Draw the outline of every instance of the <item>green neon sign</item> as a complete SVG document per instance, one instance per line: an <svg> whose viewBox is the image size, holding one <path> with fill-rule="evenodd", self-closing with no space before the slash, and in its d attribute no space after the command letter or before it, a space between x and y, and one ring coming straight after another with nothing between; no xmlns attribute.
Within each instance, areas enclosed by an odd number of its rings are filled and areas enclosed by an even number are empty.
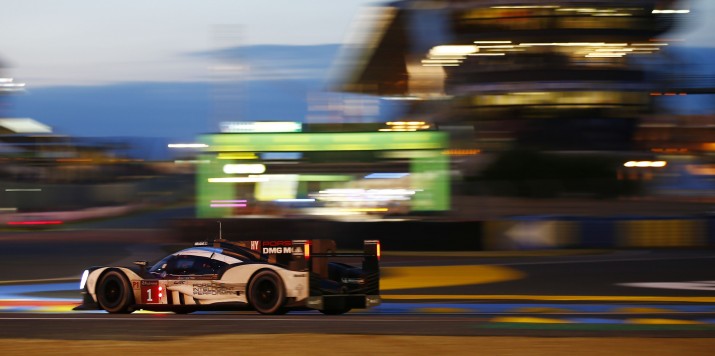
<svg viewBox="0 0 715 356"><path fill-rule="evenodd" d="M442 149L447 147L448 138L446 133L433 131L417 131L415 132L378 132L356 133L263 133L241 134L223 134L203 135L200 140L209 146L206 150L213 152L263 152L288 151L292 152L319 151L355 151L378 150L411 150Z"/></svg>
<svg viewBox="0 0 715 356"><path fill-rule="evenodd" d="M213 201L218 200L234 199L239 192L237 183L227 184L209 183L207 179L226 176L222 169L227 160L217 160L219 154L223 152L298 152L321 151L383 151L384 158L406 158L410 159L411 188L419 191L412 200L412 211L446 211L450 208L449 158L440 152L448 146L448 137L446 133L434 131L418 131L412 132L317 133L237 133L202 135L199 140L209 146L200 158L211 163L198 165L197 180L197 216L202 217L225 217L235 214L230 208L215 208L211 207ZM340 183L350 181L359 177L339 173L337 174L305 174L297 176L298 188L303 194L308 193L306 182Z"/></svg>

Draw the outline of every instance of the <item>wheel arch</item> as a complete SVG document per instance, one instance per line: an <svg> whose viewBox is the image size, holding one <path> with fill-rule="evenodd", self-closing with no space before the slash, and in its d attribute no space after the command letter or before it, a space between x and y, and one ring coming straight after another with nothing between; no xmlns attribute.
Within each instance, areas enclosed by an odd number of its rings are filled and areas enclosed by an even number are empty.
<svg viewBox="0 0 715 356"><path fill-rule="evenodd" d="M134 284L132 280L123 268L110 267L102 270L98 275L98 286L101 290L97 291L97 286L95 286L95 296L100 308L114 314L119 313L123 314L135 311L136 301L136 294L133 286ZM111 286L109 295L106 289L108 285L105 283L120 283L116 288ZM114 282L104 282L112 280ZM107 305L102 304L107 302Z"/></svg>
<svg viewBox="0 0 715 356"><path fill-rule="evenodd" d="M270 265L266 265L256 269L251 275L246 284L246 302L261 313L264 314L281 314L285 312L285 308L286 304L288 303L287 286L284 275L282 276L281 270ZM282 292L282 300L279 307L277 311L273 312L267 313L261 311L255 306L251 296L252 292L251 288L252 284L257 277L264 272L272 272L278 279L278 284L280 285ZM282 313L280 310L284 310Z"/></svg>
<svg viewBox="0 0 715 356"><path fill-rule="evenodd" d="M101 267L91 271L87 283L86 287L95 302L97 302L97 286L104 276L111 271L116 271L122 274L123 276L128 282L134 298L134 305L138 297L137 293L138 292L134 290L132 281L137 280L143 279L140 277L130 269L123 267Z"/></svg>
<svg viewBox="0 0 715 356"><path fill-rule="evenodd" d="M276 266L268 264L244 264L231 267L224 272L218 280L230 283L245 283L247 287L258 273L265 270L269 270L274 272L279 276L284 287L287 288L286 278L291 276L286 274L286 270Z"/></svg>
<svg viewBox="0 0 715 356"><path fill-rule="evenodd" d="M302 300L307 298L309 281L307 272L292 271L275 265L259 263L253 264L243 264L234 266L225 271L219 281L229 283L238 283L245 284L246 289L252 280L256 275L260 271L268 269L278 274L281 279L282 284L286 293L286 297L295 300ZM302 276L296 276L297 273Z"/></svg>

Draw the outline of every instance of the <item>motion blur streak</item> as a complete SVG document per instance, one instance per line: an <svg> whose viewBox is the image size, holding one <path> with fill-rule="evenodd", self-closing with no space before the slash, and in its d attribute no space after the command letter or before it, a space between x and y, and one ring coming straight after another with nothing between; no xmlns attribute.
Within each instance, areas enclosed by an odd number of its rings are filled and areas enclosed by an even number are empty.
<svg viewBox="0 0 715 356"><path fill-rule="evenodd" d="M412 288L438 287L477 284L492 283L515 280L523 278L523 273L508 267L494 266L464 265L466 266L441 266L419 267L382 267L381 290L394 290Z"/></svg>
<svg viewBox="0 0 715 356"><path fill-rule="evenodd" d="M42 221L11 221L6 224L10 225L54 225L63 224L63 222L58 220L46 220Z"/></svg>

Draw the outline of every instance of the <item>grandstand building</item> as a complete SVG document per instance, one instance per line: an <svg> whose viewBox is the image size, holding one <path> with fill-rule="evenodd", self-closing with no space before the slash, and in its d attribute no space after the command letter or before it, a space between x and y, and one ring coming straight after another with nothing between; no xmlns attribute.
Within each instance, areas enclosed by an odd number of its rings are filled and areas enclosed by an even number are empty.
<svg viewBox="0 0 715 356"><path fill-rule="evenodd" d="M680 1L646 0L623 1L597 0L454 0L434 1L404 0L390 3L378 8L363 39L343 64L346 68L336 86L339 90L380 96L384 98L405 100L409 108L401 119L427 121L440 126L468 126L474 129L474 141L479 149L500 151L515 147L548 150L580 151L584 150L617 151L632 149L639 119L653 112L653 92L659 92L660 77L644 64L662 55L669 43L665 35L679 25L681 18L689 12Z"/></svg>

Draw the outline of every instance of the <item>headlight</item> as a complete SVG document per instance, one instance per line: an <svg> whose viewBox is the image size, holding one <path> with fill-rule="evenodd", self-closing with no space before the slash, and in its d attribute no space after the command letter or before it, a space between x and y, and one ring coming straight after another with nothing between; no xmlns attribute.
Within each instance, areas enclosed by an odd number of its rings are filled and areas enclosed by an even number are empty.
<svg viewBox="0 0 715 356"><path fill-rule="evenodd" d="M84 270L84 271L81 277L80 286L80 290L82 290L84 289L88 278L89 272L88 270Z"/></svg>

